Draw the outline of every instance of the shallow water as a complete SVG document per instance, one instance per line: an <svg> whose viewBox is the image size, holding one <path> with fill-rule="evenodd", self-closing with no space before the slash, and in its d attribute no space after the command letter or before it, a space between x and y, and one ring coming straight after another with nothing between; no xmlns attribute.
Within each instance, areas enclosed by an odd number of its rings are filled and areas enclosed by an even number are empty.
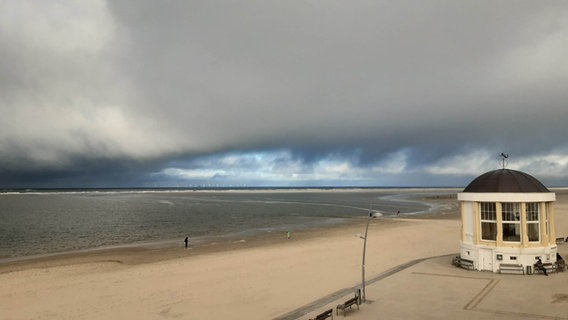
<svg viewBox="0 0 568 320"><path fill-rule="evenodd" d="M368 216L369 208L386 216L395 216L397 211L402 215L412 215L430 212L435 209L434 205L418 200L425 192L392 189L315 191L317 190L298 190L198 191L154 191L148 190L12 193L0 194L0 259L52 253L145 243L153 243L182 240L189 234L192 244L220 238L245 238L265 233L282 232L341 223L347 218ZM448 191L433 191L429 189L428 194L441 194Z"/></svg>

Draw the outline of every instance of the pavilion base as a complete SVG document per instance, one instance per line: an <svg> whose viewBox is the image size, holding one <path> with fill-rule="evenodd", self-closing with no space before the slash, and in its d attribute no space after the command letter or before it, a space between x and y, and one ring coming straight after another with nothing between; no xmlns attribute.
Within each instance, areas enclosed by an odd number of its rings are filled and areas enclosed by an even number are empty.
<svg viewBox="0 0 568 320"><path fill-rule="evenodd" d="M462 243L460 247L460 259L471 265L468 269L483 271L489 271L497 273L512 272L526 274L529 266L532 269L536 261L540 258L543 263L555 265L556 261L557 245L542 247L516 248L483 246L479 245L475 246L470 244Z"/></svg>

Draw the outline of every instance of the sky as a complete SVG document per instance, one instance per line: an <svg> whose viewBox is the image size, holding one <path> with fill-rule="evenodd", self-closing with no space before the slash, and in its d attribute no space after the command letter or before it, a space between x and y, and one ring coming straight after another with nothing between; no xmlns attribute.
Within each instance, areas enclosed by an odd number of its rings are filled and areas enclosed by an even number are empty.
<svg viewBox="0 0 568 320"><path fill-rule="evenodd" d="M153 187L196 187L447 186L464 187L480 173L502 168L500 153L509 154L505 167L530 174L548 186L568 186L568 1L505 0L343 1L328 0L158 1L149 0L85 1L46 1L8 0L0 4L0 188Z"/></svg>

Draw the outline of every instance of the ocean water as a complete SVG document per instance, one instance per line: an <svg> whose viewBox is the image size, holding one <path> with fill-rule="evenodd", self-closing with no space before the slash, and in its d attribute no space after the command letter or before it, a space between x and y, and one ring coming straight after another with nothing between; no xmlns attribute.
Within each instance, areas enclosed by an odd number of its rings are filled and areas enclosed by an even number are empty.
<svg viewBox="0 0 568 320"><path fill-rule="evenodd" d="M309 189L289 190L225 190L221 191L171 190L89 190L11 193L0 193L0 261L21 257L100 248L146 244L181 245L184 237L189 234L192 243L214 241L220 238L241 239L261 234L338 224L351 217L368 217L369 208L386 216L394 216L398 210L401 215L415 215L429 212L436 209L435 205L422 201L426 191L356 189L327 191ZM427 195L448 194L447 191L428 189Z"/></svg>

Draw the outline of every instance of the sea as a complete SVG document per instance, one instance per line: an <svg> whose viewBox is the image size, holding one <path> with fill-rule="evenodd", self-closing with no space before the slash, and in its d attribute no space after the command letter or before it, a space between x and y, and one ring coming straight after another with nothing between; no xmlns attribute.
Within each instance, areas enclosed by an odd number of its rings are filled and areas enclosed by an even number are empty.
<svg viewBox="0 0 568 320"><path fill-rule="evenodd" d="M183 239L189 235L191 244L213 242L222 239L245 239L259 235L323 227L344 223L350 219L369 217L369 213L387 218L391 217L427 214L440 209L435 201L429 202L427 198L450 193L445 189L413 189L366 188L327 189L245 188L239 189L111 189L11 190L0 192L0 262L44 255L109 248L150 245L182 245Z"/></svg>

